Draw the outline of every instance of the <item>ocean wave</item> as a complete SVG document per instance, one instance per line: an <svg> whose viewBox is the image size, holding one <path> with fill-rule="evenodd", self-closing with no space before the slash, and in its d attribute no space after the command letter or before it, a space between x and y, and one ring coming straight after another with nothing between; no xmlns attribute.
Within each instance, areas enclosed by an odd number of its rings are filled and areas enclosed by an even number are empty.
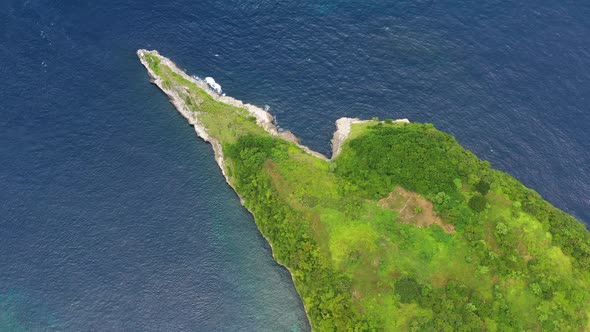
<svg viewBox="0 0 590 332"><path fill-rule="evenodd" d="M221 95L222 94L222 90L221 85L216 82L212 77L205 77L205 82L210 86L212 90Z"/></svg>

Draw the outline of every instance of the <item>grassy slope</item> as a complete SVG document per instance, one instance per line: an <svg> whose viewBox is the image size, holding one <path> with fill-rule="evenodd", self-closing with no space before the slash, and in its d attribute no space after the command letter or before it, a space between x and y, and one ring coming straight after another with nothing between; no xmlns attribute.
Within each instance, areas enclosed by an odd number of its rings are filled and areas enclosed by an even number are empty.
<svg viewBox="0 0 590 332"><path fill-rule="evenodd" d="M356 125L340 156L331 163L308 155L292 144L271 136L254 124L244 110L219 103L197 87L158 63L157 57L147 56L152 68L168 85L181 91L187 86L186 97L212 136L218 139L224 147L226 166L231 181L253 214L259 228L271 243L277 260L289 267L315 330L483 330L583 330L588 327L589 290L588 233L578 222L554 208L506 174L495 171L459 146L452 138L429 125L411 124ZM436 212L457 229L449 235L436 225L424 228L396 221L399 210L382 208L378 200L388 195L398 185L433 200ZM491 187L485 194L485 208L478 213L468 206L469 199L477 194L476 186Z"/></svg>

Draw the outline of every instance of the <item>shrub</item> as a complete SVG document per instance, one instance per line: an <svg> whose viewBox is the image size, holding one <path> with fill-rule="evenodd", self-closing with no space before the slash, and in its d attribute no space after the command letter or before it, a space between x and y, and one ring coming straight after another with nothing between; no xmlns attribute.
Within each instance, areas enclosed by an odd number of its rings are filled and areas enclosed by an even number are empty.
<svg viewBox="0 0 590 332"><path fill-rule="evenodd" d="M405 303L410 303L415 301L419 298L421 294L420 287L416 280L412 278L402 278L395 283L395 289L396 293L400 296L400 302Z"/></svg>
<svg viewBox="0 0 590 332"><path fill-rule="evenodd" d="M503 222L499 222L496 226L496 234L500 236L506 235L508 233L509 229Z"/></svg>

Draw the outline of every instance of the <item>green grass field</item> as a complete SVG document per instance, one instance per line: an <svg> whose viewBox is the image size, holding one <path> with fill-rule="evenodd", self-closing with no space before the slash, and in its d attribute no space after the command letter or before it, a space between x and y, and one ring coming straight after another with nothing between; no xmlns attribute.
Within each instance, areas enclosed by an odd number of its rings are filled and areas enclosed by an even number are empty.
<svg viewBox="0 0 590 332"><path fill-rule="evenodd" d="M148 54L144 57L169 88L181 93L212 136L223 145L227 175L253 215L260 230L271 243L277 260L289 268L314 330L321 331L558 331L586 331L590 329L590 237L584 226L573 218L555 208L507 174L495 170L459 145L452 136L437 130L430 124L370 123L353 125L351 137L336 160L327 161L311 156L292 143L270 135L255 124L245 110L220 103L196 86L161 64L157 55Z"/></svg>

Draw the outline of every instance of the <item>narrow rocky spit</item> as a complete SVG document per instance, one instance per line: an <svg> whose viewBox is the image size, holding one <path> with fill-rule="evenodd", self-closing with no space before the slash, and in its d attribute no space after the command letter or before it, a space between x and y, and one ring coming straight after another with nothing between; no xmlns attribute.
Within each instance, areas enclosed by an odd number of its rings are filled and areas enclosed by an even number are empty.
<svg viewBox="0 0 590 332"><path fill-rule="evenodd" d="M343 144L350 134L351 128L353 124L368 122L373 120L363 120L355 118L342 117L336 121L336 129L331 140L332 146L332 156L329 158L322 154L312 150L307 146L300 144L300 140L289 130L279 130L275 123L275 119L270 113L259 107L225 95L220 94L211 87L206 81L202 80L197 77L188 75L173 62L169 59L161 55L155 50L150 51L140 48L137 52L138 57L147 70L152 82L160 88L168 97L170 101L182 116L186 118L191 125L193 125L198 136L212 145L215 153L215 159L224 173L223 158L220 144L213 138L208 135L205 126L198 120L198 112L191 111L183 98L181 98L175 90L167 88L163 85L162 79L152 70L145 59L145 55L148 54L158 57L162 63L170 68L185 79L193 83L216 100L229 105L245 109L250 115L255 117L258 125L269 133L274 136L280 137L295 144L307 153L324 160L331 160L337 157L341 150ZM399 119L392 122L410 123L408 119Z"/></svg>

